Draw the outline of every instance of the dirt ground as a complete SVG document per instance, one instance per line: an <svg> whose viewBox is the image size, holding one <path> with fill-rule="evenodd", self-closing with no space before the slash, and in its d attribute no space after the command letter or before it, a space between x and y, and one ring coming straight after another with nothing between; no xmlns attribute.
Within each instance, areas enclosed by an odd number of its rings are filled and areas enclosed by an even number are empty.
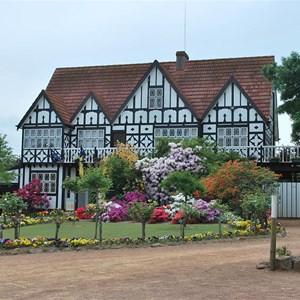
<svg viewBox="0 0 300 300"><path fill-rule="evenodd" d="M257 263L269 260L270 246L270 238L260 238L235 241L213 242L204 242L178 246L169 246L150 248L145 248L77 251L67 252L18 255L0 257L1 267L0 299L131 299L281 299L300 299L300 273L293 271L278 271L272 272L267 269L260 270L255 268ZM300 222L282 221L287 227L287 234L285 238L277 237L277 247L287 245L294 255L300 255Z"/></svg>

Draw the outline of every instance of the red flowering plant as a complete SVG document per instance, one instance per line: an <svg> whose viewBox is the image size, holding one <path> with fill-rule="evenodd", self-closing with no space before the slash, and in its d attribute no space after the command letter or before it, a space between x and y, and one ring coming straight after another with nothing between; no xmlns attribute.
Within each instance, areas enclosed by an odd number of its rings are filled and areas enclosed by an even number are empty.
<svg viewBox="0 0 300 300"><path fill-rule="evenodd" d="M87 207L80 207L76 209L75 213L77 218L82 219L91 219L93 216L93 214L87 214Z"/></svg>
<svg viewBox="0 0 300 300"><path fill-rule="evenodd" d="M32 181L25 185L17 191L16 190L16 194L22 198L25 203L27 203L29 211L33 211L36 209L42 209L44 210L49 208L50 204L51 196L50 198L47 194L43 194L41 193L42 187L42 182L40 179L34 178Z"/></svg>
<svg viewBox="0 0 300 300"><path fill-rule="evenodd" d="M161 206L154 209L151 219L150 219L149 223L156 223L167 222L170 218L171 214L169 210L170 206L168 205L164 206Z"/></svg>

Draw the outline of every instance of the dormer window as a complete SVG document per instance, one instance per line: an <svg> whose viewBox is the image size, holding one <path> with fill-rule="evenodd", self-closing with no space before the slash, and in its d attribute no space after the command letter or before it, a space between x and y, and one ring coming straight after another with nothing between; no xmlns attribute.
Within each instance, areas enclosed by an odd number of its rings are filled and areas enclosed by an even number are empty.
<svg viewBox="0 0 300 300"><path fill-rule="evenodd" d="M149 88L149 108L152 109L161 109L163 105L163 89L162 87L156 88L158 87L153 87Z"/></svg>

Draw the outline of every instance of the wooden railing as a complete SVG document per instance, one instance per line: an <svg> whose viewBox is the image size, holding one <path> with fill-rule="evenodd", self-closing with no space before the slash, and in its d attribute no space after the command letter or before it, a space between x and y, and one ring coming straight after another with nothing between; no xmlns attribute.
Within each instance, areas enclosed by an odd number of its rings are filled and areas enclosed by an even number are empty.
<svg viewBox="0 0 300 300"><path fill-rule="evenodd" d="M244 146L242 147L219 147L214 150L219 151L227 151L225 152L233 151L239 153L241 156L251 158L264 163L272 161L276 157L277 161L284 163L291 162L296 158L300 158L300 146ZM22 160L25 163L51 163L55 162L52 157L50 149L23 149ZM109 148L85 148L84 151L85 154L84 163L93 163L109 155L117 149L111 147ZM75 163L81 154L81 148L65 148L63 149L55 149L61 159L59 163ZM142 157L153 153L154 148L151 147L147 148L135 148L135 153Z"/></svg>

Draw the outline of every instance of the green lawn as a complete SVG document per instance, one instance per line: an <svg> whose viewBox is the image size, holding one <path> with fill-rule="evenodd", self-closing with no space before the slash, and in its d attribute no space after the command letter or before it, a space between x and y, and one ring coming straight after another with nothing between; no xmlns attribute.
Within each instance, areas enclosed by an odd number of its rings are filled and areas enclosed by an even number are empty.
<svg viewBox="0 0 300 300"><path fill-rule="evenodd" d="M103 223L103 238L108 239L122 237L136 238L141 237L141 223L123 222L118 223ZM94 237L94 233L95 223L88 221L80 221L75 223L71 222L66 222L61 225L59 237L81 237L91 239ZM42 225L37 225L21 227L20 236L31 238L38 235L46 237L54 237L55 233L55 224L40 224ZM179 225L163 223L157 224L146 224L146 236L157 236L172 235L179 236ZM185 235L187 236L199 233L213 232L218 234L218 224L189 224L186 226ZM3 238L14 238L14 229L8 229L3 231Z"/></svg>

